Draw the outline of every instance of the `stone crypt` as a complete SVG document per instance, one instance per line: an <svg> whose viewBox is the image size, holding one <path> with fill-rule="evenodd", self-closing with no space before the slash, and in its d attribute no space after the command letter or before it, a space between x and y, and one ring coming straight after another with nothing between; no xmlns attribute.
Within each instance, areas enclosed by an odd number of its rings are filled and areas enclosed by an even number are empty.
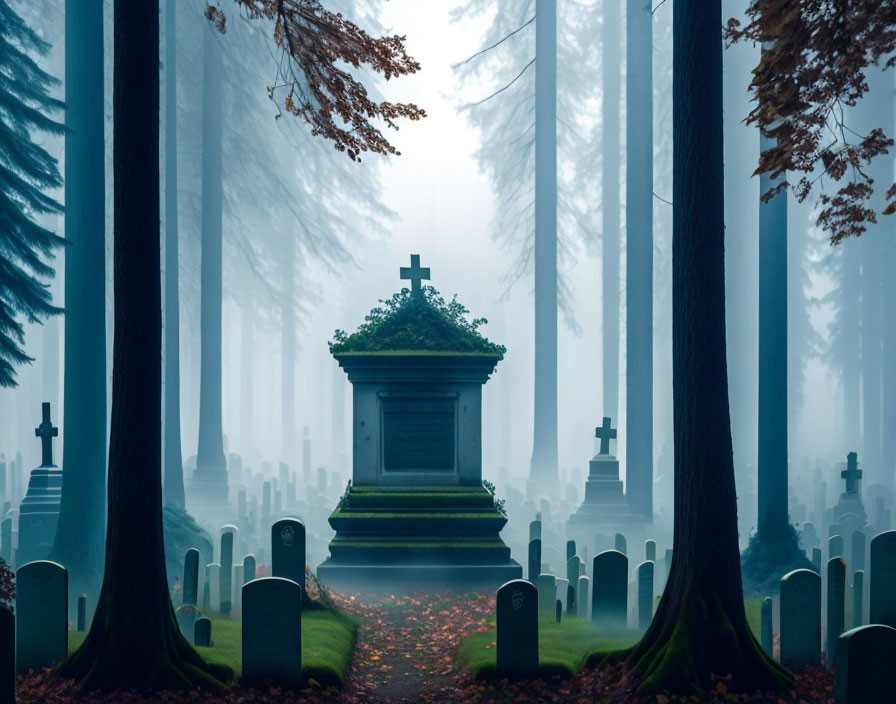
<svg viewBox="0 0 896 704"><path fill-rule="evenodd" d="M481 389L503 356L504 348L488 341L476 331L481 321L468 321L462 306L455 301L446 304L431 287L422 287L421 281L429 278L429 269L419 266L419 255L411 255L411 267L401 268L401 276L413 284L372 312L358 331L349 337L338 330L331 351L353 386L353 481L328 521L337 534L329 544L330 556L318 567L318 576L327 585L346 592L411 590L419 587L494 588L523 574L499 534L507 521L491 492L483 487L481 460Z"/></svg>

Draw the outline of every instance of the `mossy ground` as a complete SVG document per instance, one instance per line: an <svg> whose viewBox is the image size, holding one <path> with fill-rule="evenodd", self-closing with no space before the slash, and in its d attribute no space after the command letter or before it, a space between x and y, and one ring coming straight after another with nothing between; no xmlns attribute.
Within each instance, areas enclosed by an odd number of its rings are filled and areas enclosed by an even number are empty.
<svg viewBox="0 0 896 704"><path fill-rule="evenodd" d="M539 614L539 675L544 677L555 676L569 677L580 671L590 653L601 652L610 652L630 647L637 641L637 635L633 634L610 637L603 635L587 620L563 616L561 623L557 624L553 614L545 612ZM489 622L490 630L472 634L463 641L458 652L458 662L474 679L490 679L494 677L496 664L495 645L496 634L494 617Z"/></svg>
<svg viewBox="0 0 896 704"><path fill-rule="evenodd" d="M305 681L313 679L323 686L342 685L351 661L356 639L357 623L351 616L325 609L303 612L302 627L302 668ZM212 624L212 646L195 648L208 663L230 666L238 678L241 673L241 621L221 618L218 614L211 614ZM86 632L69 631L69 654L73 653L85 639Z"/></svg>

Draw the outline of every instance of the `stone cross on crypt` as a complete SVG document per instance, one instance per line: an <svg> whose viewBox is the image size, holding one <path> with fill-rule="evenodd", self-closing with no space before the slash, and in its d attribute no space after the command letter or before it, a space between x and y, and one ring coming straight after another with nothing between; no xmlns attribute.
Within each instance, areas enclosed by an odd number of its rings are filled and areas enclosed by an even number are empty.
<svg viewBox="0 0 896 704"><path fill-rule="evenodd" d="M430 267L420 267L420 254L411 254L411 267L400 267L400 278L403 280L410 280L412 293L418 293L422 290L421 285L422 280L430 280Z"/></svg>
<svg viewBox="0 0 896 704"><path fill-rule="evenodd" d="M604 455L608 455L610 452L610 439L617 439L617 430L611 428L611 419L608 417L604 417L602 426L595 428L595 437L601 439L599 454Z"/></svg>
<svg viewBox="0 0 896 704"><path fill-rule="evenodd" d="M42 461L41 465L46 467L53 466L53 461L52 438L58 437L58 428L53 426L50 419L50 403L45 401L42 405L42 422L35 430L35 436L41 438L42 444Z"/></svg>
<svg viewBox="0 0 896 704"><path fill-rule="evenodd" d="M858 488L857 483L862 477L863 472L858 468L856 452L850 452L847 457L847 469L841 472L841 477L846 480L846 492L856 492Z"/></svg>

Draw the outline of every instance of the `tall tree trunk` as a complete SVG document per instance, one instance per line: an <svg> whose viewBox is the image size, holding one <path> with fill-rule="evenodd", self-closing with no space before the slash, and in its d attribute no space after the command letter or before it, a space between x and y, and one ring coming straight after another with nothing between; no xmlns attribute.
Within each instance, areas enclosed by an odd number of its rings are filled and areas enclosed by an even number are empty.
<svg viewBox="0 0 896 704"><path fill-rule="evenodd" d="M627 55L626 88L626 312L626 427L627 497L633 509L651 522L653 515L653 98L652 63L653 54L652 13L652 0L628 0L626 18Z"/></svg>
<svg viewBox="0 0 896 704"><path fill-rule="evenodd" d="M220 37L210 23L205 23L201 30L203 34L203 99L201 253L201 311L200 315L201 355L199 425L195 492L199 502L219 506L227 503L227 484L226 463L223 446L222 395L222 304L223 300L222 225L222 209L223 205L221 152L222 146L222 49Z"/></svg>
<svg viewBox="0 0 896 704"><path fill-rule="evenodd" d="M698 695L714 686L713 675L730 678L725 684L736 691L779 688L788 677L761 649L749 629L744 609L737 530L737 510L728 406L725 337L722 78L721 0L675 0L673 11L674 64L673 95L673 363L675 452L674 527L674 555L669 578L655 617L641 642L630 653L627 662L640 691Z"/></svg>
<svg viewBox="0 0 896 704"><path fill-rule="evenodd" d="M884 316L882 335L882 367L883 373L882 388L883 398L882 425L884 429L896 429L896 316L892 313L896 308L896 277L884 276L882 280L882 309L891 313ZM882 450L881 464L884 482L893 487L896 470L896 442L890 435L885 433ZM885 253L882 260L889 262L896 262L896 236L892 233L893 225L891 220L885 219L883 224L891 230L884 238ZM883 116L885 133L891 136L896 133L892 109ZM877 159L886 159L892 174L894 166L894 156L890 154L885 157L880 155Z"/></svg>
<svg viewBox="0 0 896 704"><path fill-rule="evenodd" d="M179 296L178 190L176 32L177 24L175 0L165 0L165 7L165 175L165 291L164 302L164 351L163 476L165 504L182 509L185 505L180 417Z"/></svg>
<svg viewBox="0 0 896 704"><path fill-rule="evenodd" d="M54 408L58 408L60 398L59 391L60 376L59 372L60 340L60 322L58 316L52 316L44 321L41 338L41 392L42 400L51 403ZM60 277L58 272L49 286L55 302L59 300ZM54 215L54 219L58 224L60 217Z"/></svg>
<svg viewBox="0 0 896 704"><path fill-rule="evenodd" d="M756 334L758 327L758 248L757 244L759 184L752 176L759 147L759 129L743 124L751 108L749 86L752 70L759 62L759 49L748 43L742 42L726 47L723 53L723 79L725 207L727 357L729 372L729 391L735 474L740 495L754 490L754 484L747 488L747 467L755 463L758 444L757 426L758 349ZM750 0L727 0L725 15L744 18ZM741 504L738 509L749 512L750 519L745 526L755 525L754 507ZM755 482L755 477L749 477L750 483Z"/></svg>
<svg viewBox="0 0 896 704"><path fill-rule="evenodd" d="M65 253L65 331L63 437L63 489L57 533L49 558L67 567L70 581L69 593L73 604L81 592L89 594L91 603L98 592L103 570L107 418L105 301L105 171L103 63L103 8L100 0L67 0L65 16L66 111L65 160L65 233L69 244Z"/></svg>
<svg viewBox="0 0 896 704"><path fill-rule="evenodd" d="M78 679L84 689L192 688L200 684L221 687L206 671L207 666L179 632L169 597L165 566L162 523L161 444L161 313L159 165L159 0L114 0L114 301L113 381L108 483L108 530L106 544L106 568L95 617L83 645L57 668L60 677Z"/></svg>
<svg viewBox="0 0 896 704"><path fill-rule="evenodd" d="M244 451L252 448L253 432L254 404L254 295L253 284L250 280L243 290L240 303L240 423L241 432L240 436Z"/></svg>
<svg viewBox="0 0 896 704"><path fill-rule="evenodd" d="M840 285L838 301L838 316L839 330L837 343L843 398L844 449L858 451L861 447L860 398L861 374L861 242L846 241L841 248L840 257Z"/></svg>
<svg viewBox="0 0 896 704"><path fill-rule="evenodd" d="M893 475L882 467L882 422L881 413L882 391L882 330L884 326L882 312L882 293L883 259L886 241L894 236L891 217L879 216L877 225L871 223L859 242L861 253L861 356L862 378L862 461L865 467L865 485L891 481ZM882 71L879 67L872 67L867 73L869 91L855 108L856 125L851 128L860 134L869 134L873 128L891 127L893 104L893 70ZM893 157L888 156L874 160L869 167L869 173L874 180L875 192L868 204L877 212L881 212L885 204L884 192L893 179Z"/></svg>
<svg viewBox="0 0 896 704"><path fill-rule="evenodd" d="M602 99L603 139L602 210L602 351L603 415L615 417L618 411L619 377L620 258L620 205L619 188L620 166L620 49L621 21L619 0L604 0L603 59L603 95Z"/></svg>
<svg viewBox="0 0 896 704"><path fill-rule="evenodd" d="M787 312L787 194L785 190L768 202L759 202L759 342L758 467L758 514L757 531L763 541L770 544L780 540L788 524L788 439ZM760 177L760 193L766 193L775 183L767 173ZM763 135L760 141L760 150L764 152L774 146L775 141Z"/></svg>
<svg viewBox="0 0 896 704"><path fill-rule="evenodd" d="M295 378L296 358L296 288L295 284L296 270L296 244L293 237L288 236L284 244L286 250L283 257L282 289L281 372L281 452L283 462L293 462L298 458L296 412L295 406L296 384Z"/></svg>
<svg viewBox="0 0 896 704"><path fill-rule="evenodd" d="M530 475L537 489L553 489L558 477L557 366L558 289L557 282L557 196L556 71L557 39L556 0L536 0L535 127L535 242L534 251L535 332L534 415L534 433Z"/></svg>

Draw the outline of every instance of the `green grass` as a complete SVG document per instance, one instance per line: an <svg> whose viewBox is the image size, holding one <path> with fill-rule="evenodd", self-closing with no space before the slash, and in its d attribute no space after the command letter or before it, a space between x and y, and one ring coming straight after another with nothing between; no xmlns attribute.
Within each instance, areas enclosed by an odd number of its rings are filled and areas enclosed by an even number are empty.
<svg viewBox="0 0 896 704"><path fill-rule="evenodd" d="M539 676L546 677L557 675L568 677L578 672L584 664L586 656L591 653L603 651L609 652L629 647L637 641L636 635L625 635L614 637L602 636L589 620L565 617L558 625L553 614L542 612L539 616ZM496 637L494 618L489 623L491 628L488 632L470 634L461 644L458 655L460 664L476 679L489 679L494 677L496 668L495 641Z"/></svg>
<svg viewBox="0 0 896 704"><path fill-rule="evenodd" d="M757 641L761 639L761 607L763 599L755 598L746 598L744 603L745 607L747 621Z"/></svg>
<svg viewBox="0 0 896 704"><path fill-rule="evenodd" d="M315 679L322 687L342 685L352 657L356 639L357 623L347 615L323 609L312 611L303 611L302 626L302 669L305 680ZM210 663L225 665L233 669L238 678L241 673L241 621L224 619L212 613L212 646L195 648ZM69 631L69 654L73 653L83 642L86 633Z"/></svg>

